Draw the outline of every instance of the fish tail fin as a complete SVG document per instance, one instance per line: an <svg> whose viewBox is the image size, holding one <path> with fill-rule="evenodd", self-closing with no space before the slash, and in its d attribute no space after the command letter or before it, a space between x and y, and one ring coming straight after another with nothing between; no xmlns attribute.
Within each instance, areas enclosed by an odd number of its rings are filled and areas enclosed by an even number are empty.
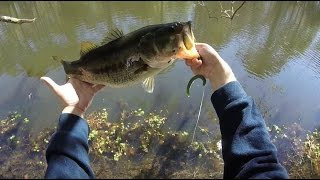
<svg viewBox="0 0 320 180"><path fill-rule="evenodd" d="M70 62L64 61L65 60L60 60L60 61L63 66L64 70L66 74L69 74L71 70L70 66Z"/></svg>
<svg viewBox="0 0 320 180"><path fill-rule="evenodd" d="M68 74L72 71L71 70L70 62L67 62L63 60L60 60L61 64L62 64L66 74L65 77L65 81L67 82L70 78Z"/></svg>
<svg viewBox="0 0 320 180"><path fill-rule="evenodd" d="M66 77L66 82L68 81L70 77L69 76L69 75L72 71L72 67L69 65L72 63L62 60L64 59L57 57L59 56L52 56L53 60L57 61L61 61L60 62L63 66L64 70L66 74L65 79Z"/></svg>
<svg viewBox="0 0 320 180"><path fill-rule="evenodd" d="M71 71L74 71L71 65L71 62L68 62L64 60L63 59L58 57L59 56L52 56L53 60L58 61L63 65L64 70L66 74L69 74L73 72Z"/></svg>

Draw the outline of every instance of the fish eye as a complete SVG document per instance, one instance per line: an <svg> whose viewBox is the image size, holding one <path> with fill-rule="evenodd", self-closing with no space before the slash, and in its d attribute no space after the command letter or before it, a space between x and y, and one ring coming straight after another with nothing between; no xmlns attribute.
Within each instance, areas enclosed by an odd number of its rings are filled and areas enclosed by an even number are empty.
<svg viewBox="0 0 320 180"><path fill-rule="evenodd" d="M174 53L177 51L175 49L171 51Z"/></svg>
<svg viewBox="0 0 320 180"><path fill-rule="evenodd" d="M170 26L169 31L170 32L174 32L174 30L175 30L173 26Z"/></svg>

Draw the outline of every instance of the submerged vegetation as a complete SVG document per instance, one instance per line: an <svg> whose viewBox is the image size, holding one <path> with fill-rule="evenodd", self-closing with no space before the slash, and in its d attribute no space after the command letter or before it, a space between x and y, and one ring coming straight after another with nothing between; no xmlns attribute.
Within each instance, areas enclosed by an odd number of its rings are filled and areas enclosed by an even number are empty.
<svg viewBox="0 0 320 180"><path fill-rule="evenodd" d="M271 134L273 138L272 140L279 152L278 153L280 161L286 168L289 174L290 178L300 179L301 178L320 178L320 131L316 129L312 132L309 132L301 128L298 124L295 123L289 127L279 127L274 125L269 129Z"/></svg>
<svg viewBox="0 0 320 180"><path fill-rule="evenodd" d="M190 143L190 138L189 133L185 131L175 132L165 129L163 124L168 123L166 118L161 112L157 113L146 113L141 109L130 111L123 111L119 120L113 123L108 121L108 114L106 108L100 111L93 113L88 116L88 121L92 130L89 136L89 143L91 147L90 156L95 158L92 166L98 177L105 178L128 178L132 177L141 178L169 178L190 177L188 178L198 177L217 178L222 177L222 160L217 145L217 141ZM194 168L198 171L203 173L197 174ZM100 167L108 167L107 169Z"/></svg>
<svg viewBox="0 0 320 180"><path fill-rule="evenodd" d="M108 117L108 111L105 109L88 114L87 118L91 131L89 135L90 154L91 164L97 178L222 178L223 172L223 162L221 154L221 142L219 133L212 137L210 141L195 141L191 144L191 136L189 132L183 131L175 131L165 128L165 123L170 123L166 116L162 111L158 112L146 113L141 109L133 110L123 110L119 119L115 121L110 121ZM43 178L46 169L45 150L51 136L54 132L55 128L47 129L35 134L30 132L28 127L29 119L16 112L12 112L6 119L1 120L0 159L1 164L0 175L1 178ZM269 128L272 141L276 145L279 152L279 157L281 162L287 169L291 178L313 178L320 177L320 131L307 132L300 128L299 124L294 124L290 127L279 127L274 125ZM200 128L199 133L208 133L208 130Z"/></svg>

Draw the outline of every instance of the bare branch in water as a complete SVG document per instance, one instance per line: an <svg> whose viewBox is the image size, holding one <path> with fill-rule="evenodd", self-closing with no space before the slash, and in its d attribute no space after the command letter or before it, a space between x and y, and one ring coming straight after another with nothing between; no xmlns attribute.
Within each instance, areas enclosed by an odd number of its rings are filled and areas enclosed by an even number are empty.
<svg viewBox="0 0 320 180"><path fill-rule="evenodd" d="M235 11L232 16L231 19L232 20L235 15L240 8L244 5L246 1L244 1Z"/></svg>
<svg viewBox="0 0 320 180"><path fill-rule="evenodd" d="M234 17L239 10L245 3L247 1L243 1L241 5L234 11L234 9L233 5L232 5L231 9L224 9L221 2L219 2L220 6L220 11L221 13L220 17L229 18L229 19L233 20ZM216 17L211 16L210 13L209 9L206 7L203 1L198 1L198 4L206 8L207 11L209 15L209 18L216 18L218 21L218 18ZM234 4L235 1L233 1L230 3Z"/></svg>
<svg viewBox="0 0 320 180"><path fill-rule="evenodd" d="M36 18L30 19L20 19L12 17L6 16L0 16L0 21L10 23L20 24L25 23L30 23L34 22Z"/></svg>
<svg viewBox="0 0 320 180"><path fill-rule="evenodd" d="M204 1L198 1L198 4L204 7L206 8L204 9L206 9L209 16L209 18L216 18L214 19L218 20L218 18L214 16L211 16L209 9L208 10L207 5L206 7Z"/></svg>

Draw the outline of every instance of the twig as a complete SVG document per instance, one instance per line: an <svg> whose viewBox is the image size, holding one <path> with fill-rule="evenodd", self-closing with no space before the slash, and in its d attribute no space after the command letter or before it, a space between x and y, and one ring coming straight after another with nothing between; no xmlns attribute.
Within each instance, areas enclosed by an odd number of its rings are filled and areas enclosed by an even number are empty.
<svg viewBox="0 0 320 180"><path fill-rule="evenodd" d="M226 12L229 10L224 10L222 6L222 4L223 3L219 2L220 6L220 9L221 13L225 13L223 14L219 17L224 17L228 18L231 16Z"/></svg>
<svg viewBox="0 0 320 180"><path fill-rule="evenodd" d="M232 20L233 20L234 17L239 10L245 3L247 1L243 1L241 5L234 11L234 7L232 5L231 9L224 9L221 2L219 2L220 6L220 10L221 14L220 17L228 18ZM203 1L198 1L198 4L201 6L205 7L209 15L209 18L216 18L214 19L218 20L218 18L210 15L210 12L208 8ZM233 4L234 4L235 1L230 2Z"/></svg>
<svg viewBox="0 0 320 180"><path fill-rule="evenodd" d="M34 22L36 18L30 19L20 19L12 17L6 16L0 16L0 21L1 21L9 23L21 24L24 23L30 23Z"/></svg>
<svg viewBox="0 0 320 180"><path fill-rule="evenodd" d="M211 16L210 12L207 6L204 5L206 4L202 1L198 1L198 4L204 7L205 7L206 10L209 16L209 20L211 18L216 18L214 19L218 20L218 18L214 16Z"/></svg>
<svg viewBox="0 0 320 180"><path fill-rule="evenodd" d="M244 1L235 11L232 16L231 19L232 20L234 16L240 8L244 5L246 1Z"/></svg>

